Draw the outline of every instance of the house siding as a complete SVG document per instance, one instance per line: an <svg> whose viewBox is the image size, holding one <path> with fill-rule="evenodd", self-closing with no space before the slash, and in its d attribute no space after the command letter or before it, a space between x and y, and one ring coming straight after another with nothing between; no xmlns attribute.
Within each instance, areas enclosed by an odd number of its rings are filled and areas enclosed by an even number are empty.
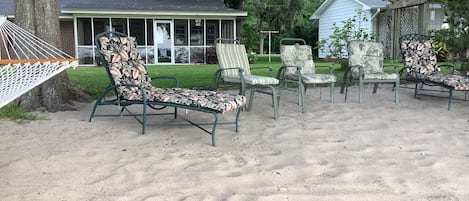
<svg viewBox="0 0 469 201"><path fill-rule="evenodd" d="M319 17L319 30L318 34L319 40L326 39L333 33L333 24L336 23L340 27L342 23L341 22L355 15L357 9L363 9L363 5L358 3L353 0L334 0L324 11ZM328 54L328 49L320 49L318 52L318 58L327 58ZM366 22L362 22L362 27L372 31L372 25L370 21ZM364 13L369 20L371 17L370 12L366 11Z"/></svg>

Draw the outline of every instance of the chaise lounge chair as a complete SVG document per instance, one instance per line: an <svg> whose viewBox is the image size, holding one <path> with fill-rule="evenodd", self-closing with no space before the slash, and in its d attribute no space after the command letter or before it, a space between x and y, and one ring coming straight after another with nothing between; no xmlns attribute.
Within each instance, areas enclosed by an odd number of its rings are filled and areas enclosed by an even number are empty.
<svg viewBox="0 0 469 201"><path fill-rule="evenodd" d="M246 104L246 100L245 96L239 95L235 95L206 90L197 90L178 88L160 88L152 85L151 81L161 79L169 78L175 80L177 86L178 80L167 76L149 77L144 63L139 54L134 37L129 37L124 34L115 32L107 32L96 35L96 43L109 79L110 83L103 93L95 102L89 121L92 121L93 117L104 116L133 116L142 126L142 134L145 134L145 128L148 126L172 126L193 125L201 129L212 136L212 145L216 146L215 137L217 125L222 124L234 124L237 133L238 130L238 121L240 113L240 109ZM214 118L213 122L205 123L198 123L177 115L178 109L183 109L212 114ZM175 119L180 118L187 121L183 123L156 123L152 124L148 123L147 118L151 115L174 115ZM96 114L97 106L112 105L120 107L120 114ZM218 122L218 115L229 112L236 112L235 120L231 122ZM134 105L141 106L142 112L138 114L133 112L129 107ZM157 113L147 113L148 108L156 110L161 110ZM161 112L165 108L174 108L173 112ZM113 99L106 98L114 93ZM211 130L206 129L205 126L211 126ZM129 114L122 114L125 110Z"/></svg>
<svg viewBox="0 0 469 201"><path fill-rule="evenodd" d="M420 91L435 91L448 93L448 96L433 95L429 93L419 94L424 95L444 98L448 98L448 110L450 110L454 91L464 91L467 93L469 90L469 77L464 75L457 74L455 70L454 66L446 64L442 65L437 65L437 57L435 52L432 47L432 41L429 36L418 34L407 34L400 37L401 52L404 63L404 68L399 72L404 73L407 81L415 82L414 95L416 98ZM435 86L443 88L443 90L439 89L437 90L425 88L425 86ZM439 69L442 67L448 68L449 74L442 73Z"/></svg>

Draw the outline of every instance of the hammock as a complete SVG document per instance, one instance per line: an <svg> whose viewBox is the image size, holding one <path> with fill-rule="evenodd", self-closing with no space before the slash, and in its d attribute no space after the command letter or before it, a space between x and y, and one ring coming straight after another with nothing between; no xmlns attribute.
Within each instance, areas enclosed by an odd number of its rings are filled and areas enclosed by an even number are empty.
<svg viewBox="0 0 469 201"><path fill-rule="evenodd" d="M78 60L44 41L18 26L7 20L6 17L0 17L0 108L19 97L30 90L70 67L74 67L78 66Z"/></svg>

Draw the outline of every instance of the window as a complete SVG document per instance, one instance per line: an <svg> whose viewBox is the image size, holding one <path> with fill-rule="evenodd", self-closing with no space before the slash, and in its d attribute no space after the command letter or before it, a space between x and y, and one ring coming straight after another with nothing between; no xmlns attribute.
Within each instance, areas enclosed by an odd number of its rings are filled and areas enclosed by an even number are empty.
<svg viewBox="0 0 469 201"><path fill-rule="evenodd" d="M227 38L234 39L233 21L231 20L223 20L222 23L222 28L221 37L223 38Z"/></svg>
<svg viewBox="0 0 469 201"><path fill-rule="evenodd" d="M145 20L143 19L129 19L129 31L131 36L135 37L139 46L141 45L145 45Z"/></svg>
<svg viewBox="0 0 469 201"><path fill-rule="evenodd" d="M117 32L122 32L120 33L128 34L127 29L127 19L123 18L112 18L111 20L112 26L111 30Z"/></svg>
<svg viewBox="0 0 469 201"><path fill-rule="evenodd" d="M78 45L91 45L93 44L92 39L92 33L91 22L91 18L78 18L77 21L78 30L82 30L81 31L77 33L78 43Z"/></svg>
<svg viewBox="0 0 469 201"><path fill-rule="evenodd" d="M176 46L182 45L184 46L188 45L188 39L187 41L188 35L187 27L188 21L186 20L174 20L175 24L175 40L174 42Z"/></svg>
<svg viewBox="0 0 469 201"><path fill-rule="evenodd" d="M206 40L206 44L209 45L214 45L215 39L219 38L219 21L217 20L207 20L206 27L206 36L207 34Z"/></svg>
<svg viewBox="0 0 469 201"><path fill-rule="evenodd" d="M201 19L193 19L191 20L190 21L190 44L191 46L196 45L203 45L204 37L203 26L204 28L203 20Z"/></svg>

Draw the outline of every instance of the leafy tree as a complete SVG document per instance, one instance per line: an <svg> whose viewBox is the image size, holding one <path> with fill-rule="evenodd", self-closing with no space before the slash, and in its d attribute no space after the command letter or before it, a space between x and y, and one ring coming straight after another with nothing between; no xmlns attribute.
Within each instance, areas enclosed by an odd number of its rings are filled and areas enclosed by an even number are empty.
<svg viewBox="0 0 469 201"><path fill-rule="evenodd" d="M55 46L60 48L60 29L58 13L58 0L16 0L15 22L16 24ZM19 98L15 103L16 104L23 108L32 109L43 107L47 110L53 112L64 110L69 110L74 109L71 100L80 97L88 97L81 91L71 84L66 72L62 72Z"/></svg>
<svg viewBox="0 0 469 201"><path fill-rule="evenodd" d="M469 71L469 65L467 59L468 57L467 52L469 49L469 1L449 0L438 0L438 2L443 4L447 15L447 21L449 25L449 29L439 31L438 34L443 35L443 40L446 44L446 46L452 55L456 58L463 58L466 60L462 65L462 71Z"/></svg>
<svg viewBox="0 0 469 201"><path fill-rule="evenodd" d="M242 8L243 2L243 0L224 0L225 5L230 8L238 9Z"/></svg>
<svg viewBox="0 0 469 201"><path fill-rule="evenodd" d="M347 50L346 50L349 40L370 40L375 38L374 33L370 33L367 29L361 26L361 22L367 22L368 18L364 15L362 10L357 10L355 15L341 22L340 26L336 23L333 24L333 33L327 39L323 39L318 42L318 48L324 51L328 51L327 58L335 58L344 68L347 60L345 59Z"/></svg>

